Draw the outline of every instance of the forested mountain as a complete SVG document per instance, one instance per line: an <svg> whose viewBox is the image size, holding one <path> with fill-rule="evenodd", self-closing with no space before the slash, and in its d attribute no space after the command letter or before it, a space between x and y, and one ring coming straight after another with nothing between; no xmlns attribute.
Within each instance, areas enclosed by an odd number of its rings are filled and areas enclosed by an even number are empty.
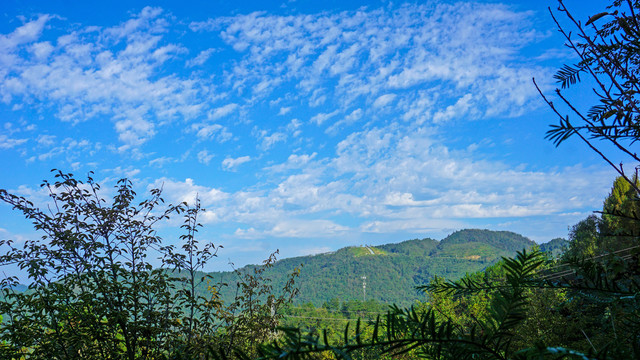
<svg viewBox="0 0 640 360"><path fill-rule="evenodd" d="M427 238L410 240L399 243L374 246L347 247L334 252L308 256L282 259L264 272L264 277L272 279L273 290L282 288L289 274L302 264L302 268L296 284L300 291L294 303L312 303L318 306L333 299L338 299L342 301L369 299L401 305L409 305L416 300L424 299L423 295L415 290L415 286L427 284L434 275L456 280L466 273L479 271L494 263L503 256L513 256L516 251L533 246L535 243L527 238L511 232L482 230L460 230L439 241ZM235 294L235 287L237 275L231 272L211 273L214 282L228 284L219 289L225 302L232 301ZM241 272L252 271L256 266L246 266ZM366 282L366 295L363 291L363 281Z"/></svg>
<svg viewBox="0 0 640 360"><path fill-rule="evenodd" d="M551 255L551 257L556 258L563 254L565 250L569 247L569 241L562 238L554 238L548 242L540 245L540 250Z"/></svg>
<svg viewBox="0 0 640 360"><path fill-rule="evenodd" d="M418 300L424 300L424 296L414 287L426 284L436 275L453 281L468 273L479 271L496 262L503 256L513 256L515 252L536 245L533 241L514 232L467 229L455 232L440 241L428 238L411 240L376 246L366 245L342 248L334 252L278 260L261 275L266 279L270 279L272 288L276 291L282 288L294 270L300 267L300 273L294 282L299 292L293 303L299 304L312 303L317 306L330 301L372 300L385 303L407 306ZM208 285L203 283L198 286L198 293L210 298L212 289L216 289L225 303L232 303L235 296L240 274L231 271L209 273L210 278ZM541 246L541 250L557 254L566 243L565 239L556 239ZM241 274L252 273L257 265L248 265L238 270ZM27 286L22 286L16 291L24 291ZM366 293L362 288L366 282Z"/></svg>

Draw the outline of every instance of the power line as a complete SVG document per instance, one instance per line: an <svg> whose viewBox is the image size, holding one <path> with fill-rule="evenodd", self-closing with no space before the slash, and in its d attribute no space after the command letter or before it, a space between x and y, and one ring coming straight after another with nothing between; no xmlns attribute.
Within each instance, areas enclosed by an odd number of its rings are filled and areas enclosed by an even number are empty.
<svg viewBox="0 0 640 360"><path fill-rule="evenodd" d="M576 271L573 269L568 269L547 274L542 276L543 279L548 280L555 280L571 274ZM583 259L585 260L593 260L604 257L628 251L640 247L640 245L637 245L617 250L609 253L598 255ZM544 270L544 271L570 266L569 264L562 264ZM620 257L625 261L633 257L635 254L626 254Z"/></svg>
<svg viewBox="0 0 640 360"><path fill-rule="evenodd" d="M592 260L603 257L622 252L636 248L640 248L640 245L635 245L637 246L633 246L626 248L618 250L612 252L599 255L587 258L584 259L586 260ZM549 270L565 266L570 266L567 264L561 264L556 266L545 269L545 270Z"/></svg>

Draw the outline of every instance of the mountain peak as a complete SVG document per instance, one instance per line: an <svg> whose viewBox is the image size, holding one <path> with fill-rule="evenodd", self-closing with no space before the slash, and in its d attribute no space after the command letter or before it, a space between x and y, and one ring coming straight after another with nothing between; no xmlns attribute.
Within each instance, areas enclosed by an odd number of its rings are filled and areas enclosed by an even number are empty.
<svg viewBox="0 0 640 360"><path fill-rule="evenodd" d="M484 229L465 229L463 230L456 231L445 238L440 242L439 247L441 248L456 244L477 243L483 243L506 251L513 252L528 248L537 244L526 237L519 234L507 231L496 231Z"/></svg>

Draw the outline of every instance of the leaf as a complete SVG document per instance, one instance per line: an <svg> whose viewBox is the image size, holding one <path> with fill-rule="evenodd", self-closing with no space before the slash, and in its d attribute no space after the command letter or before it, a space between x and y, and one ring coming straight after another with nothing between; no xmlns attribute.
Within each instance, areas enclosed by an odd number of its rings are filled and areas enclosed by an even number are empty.
<svg viewBox="0 0 640 360"><path fill-rule="evenodd" d="M606 15L610 15L609 14L608 12L602 12L595 15L591 16L585 24L586 25L584 26L589 25L594 22Z"/></svg>
<svg viewBox="0 0 640 360"><path fill-rule="evenodd" d="M567 88L571 85L573 85L580 81L580 73L585 71L585 67L579 64L571 66L565 64L560 68L554 76L558 83L560 83L562 88Z"/></svg>

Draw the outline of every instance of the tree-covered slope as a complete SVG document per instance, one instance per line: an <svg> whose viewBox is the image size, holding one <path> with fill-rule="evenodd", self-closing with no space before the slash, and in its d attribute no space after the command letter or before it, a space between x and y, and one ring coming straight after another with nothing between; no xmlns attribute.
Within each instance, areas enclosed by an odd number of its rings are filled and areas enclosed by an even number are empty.
<svg viewBox="0 0 640 360"><path fill-rule="evenodd" d="M462 230L456 232L439 242L432 239L416 239L394 244L375 246L346 247L335 252L316 255L284 259L277 262L265 272L266 277L273 279L273 290L283 287L289 273L302 264L302 269L296 283L300 291L295 303L311 302L318 306L325 302L335 298L344 301L363 298L401 305L408 305L419 299L423 299L422 294L415 290L415 286L425 284L434 276L456 279L469 272L479 271L499 260L501 256L512 256L516 251L536 245L530 240L516 233L484 230ZM215 281L229 284L219 290L225 301L229 301L234 297L237 274L229 273L211 273ZM255 266L247 266L240 271L251 271ZM363 280L366 284L366 295L363 291Z"/></svg>
<svg viewBox="0 0 640 360"><path fill-rule="evenodd" d="M555 238L546 243L540 244L540 250L543 252L548 253L551 257L556 258L563 254L565 250L569 247L569 241L562 238Z"/></svg>

